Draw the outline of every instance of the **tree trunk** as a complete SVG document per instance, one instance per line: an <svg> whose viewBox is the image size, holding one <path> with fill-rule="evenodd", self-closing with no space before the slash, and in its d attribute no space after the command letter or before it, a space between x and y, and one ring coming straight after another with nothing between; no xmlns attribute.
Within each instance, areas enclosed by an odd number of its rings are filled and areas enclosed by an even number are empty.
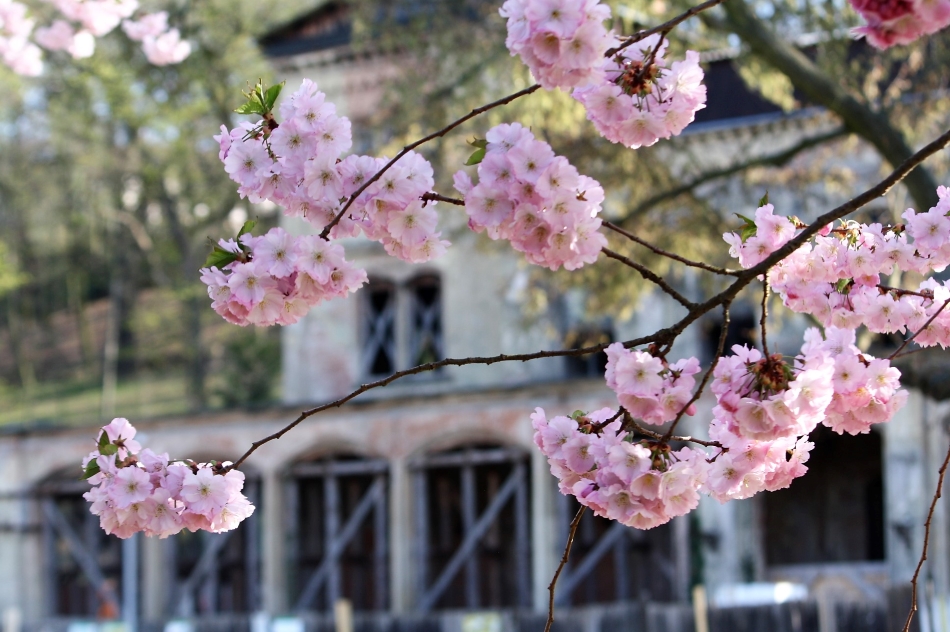
<svg viewBox="0 0 950 632"><path fill-rule="evenodd" d="M858 101L793 45L770 31L752 12L744 0L728 0L722 5L726 18L722 20L703 15L708 25L737 34L754 54L787 76L795 88L803 94L813 103L823 106L840 117L846 128L874 146L885 161L895 168L914 154L901 132L894 127L885 115ZM936 203L936 182L930 172L922 166L918 166L903 181L920 211L925 211Z"/></svg>

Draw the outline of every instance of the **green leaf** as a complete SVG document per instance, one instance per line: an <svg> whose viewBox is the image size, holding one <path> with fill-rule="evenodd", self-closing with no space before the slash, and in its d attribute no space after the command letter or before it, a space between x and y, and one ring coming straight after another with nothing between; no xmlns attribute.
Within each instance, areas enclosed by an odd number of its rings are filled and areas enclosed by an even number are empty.
<svg viewBox="0 0 950 632"><path fill-rule="evenodd" d="M247 220L242 226L237 235L238 242L243 234L250 233L254 229L256 225L256 221L252 220Z"/></svg>
<svg viewBox="0 0 950 632"><path fill-rule="evenodd" d="M266 112L263 105L255 100L251 99L233 111L236 113L246 115L255 114L264 115Z"/></svg>
<svg viewBox="0 0 950 632"><path fill-rule="evenodd" d="M203 266L204 267L216 267L221 269L238 259L238 254L230 252L219 247L216 245L207 258Z"/></svg>
<svg viewBox="0 0 950 632"><path fill-rule="evenodd" d="M282 82L268 88L264 94L264 106L266 112L270 112L273 108L286 82Z"/></svg>
<svg viewBox="0 0 950 632"><path fill-rule="evenodd" d="M852 281L849 277L845 279L841 279L837 281L836 286L836 290L840 293L844 293L848 288Z"/></svg>
<svg viewBox="0 0 950 632"><path fill-rule="evenodd" d="M117 454L119 448L115 445L110 443L104 446L100 447L100 454L107 456L114 455L112 454Z"/></svg>
<svg viewBox="0 0 950 632"><path fill-rule="evenodd" d="M757 228L753 220L739 213L735 213L739 218L743 220L744 224L740 231L740 237L743 243L751 237L756 235L757 231Z"/></svg>
<svg viewBox="0 0 950 632"><path fill-rule="evenodd" d="M474 147L481 149L486 149L488 142L486 139L480 139L476 137L472 141L468 141L468 144Z"/></svg>
<svg viewBox="0 0 950 632"><path fill-rule="evenodd" d="M80 480L86 480L91 477L100 472L99 466L96 460L93 460L89 462L84 470Z"/></svg>
<svg viewBox="0 0 950 632"><path fill-rule="evenodd" d="M575 420L575 421L581 418L582 417L587 416L585 412L581 410L576 410L571 414L571 418Z"/></svg>
<svg viewBox="0 0 950 632"><path fill-rule="evenodd" d="M100 435L98 442L98 447L100 451L107 445L110 445L111 442L109 438L107 433L103 430Z"/></svg>
<svg viewBox="0 0 950 632"><path fill-rule="evenodd" d="M761 199L760 198L758 207L761 207L766 205L769 204L769 195L767 190L766 192Z"/></svg>
<svg viewBox="0 0 950 632"><path fill-rule="evenodd" d="M470 166L477 165L484 159L486 152L486 148L479 148L473 153L465 163L466 166Z"/></svg>

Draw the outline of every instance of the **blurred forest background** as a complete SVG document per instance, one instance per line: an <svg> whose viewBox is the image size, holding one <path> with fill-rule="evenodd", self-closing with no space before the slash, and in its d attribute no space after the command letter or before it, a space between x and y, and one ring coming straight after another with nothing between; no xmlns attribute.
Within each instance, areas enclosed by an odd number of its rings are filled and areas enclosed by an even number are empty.
<svg viewBox="0 0 950 632"><path fill-rule="evenodd" d="M325 3L318 0L168 0L149 7L166 9L196 50L179 66L155 68L120 33L103 38L94 57L78 61L50 54L44 76L26 81L0 70L0 134L5 149L0 155L0 424L27 422L76 423L119 415L141 418L224 407L262 405L279 398L279 329L233 328L212 312L198 272L213 239L234 234L246 218L256 218L264 229L277 222L277 209L241 201L218 160L213 134L238 120L232 111L248 81L276 82L257 40L282 24ZM731 1L726 10L680 26L670 48L675 58L687 47L732 60L742 78L775 108L791 111L814 105L829 107L838 126L773 154L759 150L716 157L697 154L684 138L633 152L594 137L579 106L561 92L541 93L496 111L424 151L436 165L439 191L451 195L451 176L470 150L462 141L503 120L521 120L606 187L611 218L659 245L703 260L725 262L727 255L720 234L733 224L732 212L748 212L772 181L799 188L816 209L852 190L856 177L840 159L861 145L878 151L885 171L946 126L950 61L946 35L876 55L858 54L845 29L856 22L836 4L796 0L748 4ZM354 122L358 151L392 155L402 144L439 127L473 107L533 83L526 68L507 54L498 3L479 0L355 0L345 7L352 17L353 47L380 50L380 76L395 79L380 109L370 119ZM635 308L641 285L621 282L608 263L571 276L536 270L528 312L543 312L552 297L578 284L588 288L587 309L595 316L607 309L621 319ZM615 27L626 32L657 23L689 5L660 0L614 3ZM906 196L882 211L896 217L905 206L928 207L936 179L922 171ZM668 264L624 242L614 245L666 274ZM749 201L744 208L715 208L710 201L731 193ZM393 72L394 61L408 54L414 61ZM794 47L769 34L774 30L798 42Z"/></svg>

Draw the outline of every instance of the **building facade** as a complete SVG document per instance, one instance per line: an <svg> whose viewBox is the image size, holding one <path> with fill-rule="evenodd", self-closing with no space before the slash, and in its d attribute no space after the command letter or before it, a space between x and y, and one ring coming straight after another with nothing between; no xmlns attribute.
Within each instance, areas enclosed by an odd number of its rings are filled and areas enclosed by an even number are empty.
<svg viewBox="0 0 950 632"><path fill-rule="evenodd" d="M602 381L603 358L550 358L527 363L457 366L406 378L308 419L285 437L262 446L247 463L247 491L258 510L237 531L220 535L183 533L165 540L139 538L123 542L103 534L80 496L87 485L76 481L79 461L91 450L96 428L24 428L0 434L0 612L31 629L68 629L69 622L114 618L131 610L142 628L177 621L218 621L219 629L246 629L255 613L276 616L330 612L344 598L360 616L407 618L458 611L547 612L549 583L559 561L576 504L559 494L545 460L534 447L529 416L537 405L557 414L616 405ZM711 595L747 582L790 581L807 585L812 598L874 603L912 575L923 542L923 524L948 436L949 407L916 394L892 422L864 437L844 437L819 431L807 476L785 491L722 505L705 498L697 512L645 533L587 515L580 524L572 558L559 582L558 602L563 608L616 603L686 603L693 585L704 584ZM528 279L519 257L481 248L478 235L458 231L446 256L420 267L390 259L377 244L355 240L347 244L348 257L368 271L370 282L358 294L320 306L283 333L283 405L264 410L219 412L134 422L151 449L198 460L235 458L253 442L280 429L305 409L340 398L361 385L425 361L563 348L571 335L590 325L577 320L566 302L540 321L525 324L522 296ZM262 41L288 86L312 77L344 116L363 118L381 94L374 59L351 49L345 11L332 2ZM724 145L758 153L792 145L804 135L826 131L831 123L820 111L782 113L749 95L740 111L728 100L739 77L715 63L710 69L710 106L685 141L715 158ZM657 294L645 300L630 320L592 327L600 337L622 341L653 332L681 316L680 305ZM944 505L937 505L926 580L938 596L948 592L948 522ZM715 320L693 328L678 342L674 355L704 355ZM802 204L795 190L777 190L771 197L795 209ZM871 179L877 164L862 154L853 159L861 172ZM692 429L698 433L713 404L704 397ZM684 292L698 295L697 278L679 278ZM791 324L782 331L790 341L801 331ZM756 321L752 312L735 320Z"/></svg>

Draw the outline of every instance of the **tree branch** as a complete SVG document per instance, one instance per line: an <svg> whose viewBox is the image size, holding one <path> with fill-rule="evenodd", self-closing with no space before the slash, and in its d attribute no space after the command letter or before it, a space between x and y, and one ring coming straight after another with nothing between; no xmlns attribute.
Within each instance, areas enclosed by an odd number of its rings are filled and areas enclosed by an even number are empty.
<svg viewBox="0 0 950 632"><path fill-rule="evenodd" d="M721 20L706 14L703 20L719 29L735 33L748 45L754 54L788 77L792 84L812 102L823 106L840 117L847 129L857 134L877 149L882 158L893 166L911 157L912 150L903 136L883 113L874 111L851 95L841 84L839 78L829 76L800 50L771 31L752 11L744 0L731 0L723 4L725 19ZM928 208L935 202L937 185L929 171L920 167L907 175L905 184L919 208Z"/></svg>
<svg viewBox="0 0 950 632"><path fill-rule="evenodd" d="M545 627L544 632L550 632L552 626L554 622L554 601L556 584L568 560L579 524L586 510L586 506L581 505L570 525L568 537L562 557L548 588L549 592L549 601L548 616Z"/></svg>
<svg viewBox="0 0 950 632"><path fill-rule="evenodd" d="M604 220L602 224L609 229L647 248L656 254L673 260L682 263L687 266L702 269L722 275L737 276L740 272L733 270L713 266L700 262L693 261L659 248L655 246L643 239L613 223Z"/></svg>
<svg viewBox="0 0 950 632"><path fill-rule="evenodd" d="M942 494L942 490L947 469L950 464L950 448L949 446L946 456L939 471L937 486L929 508L927 518L924 524L925 529L924 540L920 557L911 581L912 591L912 602L902 632L909 632L912 621L917 609L917 599L918 579L924 563L927 558L927 553L933 516L935 511L936 505Z"/></svg>
<svg viewBox="0 0 950 632"><path fill-rule="evenodd" d="M688 300L673 288L661 277L645 266L607 248L603 248L602 251L607 257L614 259L634 269L645 279L654 283L663 291L689 310L693 309L696 304Z"/></svg>
<svg viewBox="0 0 950 632"><path fill-rule="evenodd" d="M741 290L757 277L796 250L828 224L847 215L884 194L927 158L950 144L950 130L918 151L878 184L856 197L821 216L798 235L757 265L738 273L736 281L724 291L700 304L693 304L686 316L670 327L662 329L650 335L624 342L625 348L651 343L670 345L685 329L704 314L717 307L730 304ZM340 399L303 412L293 421L277 432L254 443L229 469L237 468L260 446L279 438L304 420L322 411L341 406L366 391L387 385L400 378L450 365L489 364L507 361L526 361L548 357L585 355L602 351L609 344L602 344L584 348L556 351L541 351L536 353L455 359L447 359L422 365L396 373L386 378L363 385Z"/></svg>
<svg viewBox="0 0 950 632"><path fill-rule="evenodd" d="M807 150L848 134L848 130L842 126L826 133L805 139L788 149L772 155L764 156L703 173L688 182L681 184L666 191L660 192L641 202L631 211L627 214L627 218L638 216L654 206L665 201L671 200L690 192L703 184L734 175L751 168L772 166L779 167L786 164L801 152Z"/></svg>

